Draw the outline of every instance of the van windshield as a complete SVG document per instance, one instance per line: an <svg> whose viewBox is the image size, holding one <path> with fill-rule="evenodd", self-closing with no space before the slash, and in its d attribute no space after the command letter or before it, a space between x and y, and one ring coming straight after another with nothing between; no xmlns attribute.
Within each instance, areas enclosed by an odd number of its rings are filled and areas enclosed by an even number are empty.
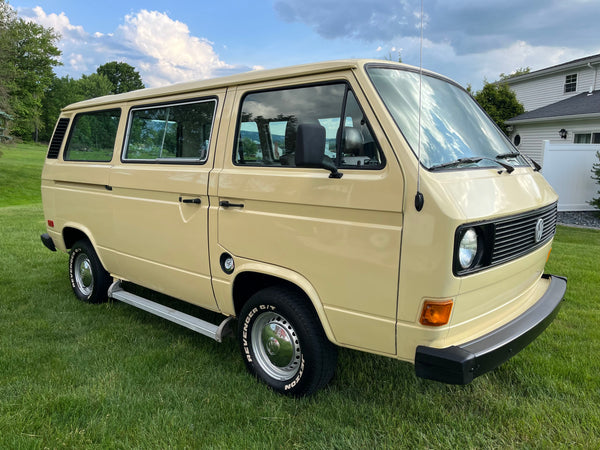
<svg viewBox="0 0 600 450"><path fill-rule="evenodd" d="M472 167L495 167L498 161L512 165L527 164L524 159L466 91L445 80L423 74L422 80L421 143L421 162L426 169L447 168L458 169ZM390 67L368 66L367 72L384 103L415 154L418 155L419 127L419 73Z"/></svg>

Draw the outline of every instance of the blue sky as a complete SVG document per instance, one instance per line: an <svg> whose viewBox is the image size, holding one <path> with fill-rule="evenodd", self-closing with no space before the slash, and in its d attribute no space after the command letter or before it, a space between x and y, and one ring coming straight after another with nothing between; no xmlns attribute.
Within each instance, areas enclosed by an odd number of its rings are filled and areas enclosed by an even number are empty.
<svg viewBox="0 0 600 450"><path fill-rule="evenodd" d="M63 66L55 69L59 76L69 75L74 78L94 72L99 65L114 60L127 62L139 71L146 86L150 87L264 68L272 68L332 59L397 57L399 50L406 64L419 65L419 22L420 0L218 0L124 1L106 0L94 3L77 0L9 0L10 5L23 17L60 32ZM485 79L492 82L501 74L528 66L535 70L600 52L600 33L597 22L600 11L600 0L511 0L497 1L475 0L424 0L424 35L423 66L479 89Z"/></svg>

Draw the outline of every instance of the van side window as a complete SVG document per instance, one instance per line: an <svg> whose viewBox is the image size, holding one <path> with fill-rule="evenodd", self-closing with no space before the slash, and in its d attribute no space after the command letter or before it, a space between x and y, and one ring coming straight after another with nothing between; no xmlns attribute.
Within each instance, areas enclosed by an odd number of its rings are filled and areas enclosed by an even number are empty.
<svg viewBox="0 0 600 450"><path fill-rule="evenodd" d="M189 162L204 163L207 158L216 103L215 99L181 104L140 107L132 109L129 120L124 158L125 161L147 162Z"/></svg>
<svg viewBox="0 0 600 450"><path fill-rule="evenodd" d="M69 161L83 161L106 162L111 161L121 112L120 108L111 110L97 111L82 113L75 116L70 134L64 154L64 160Z"/></svg>
<svg viewBox="0 0 600 450"><path fill-rule="evenodd" d="M295 166L295 150L298 125L304 123L320 124L326 131L325 157L335 163L337 167L358 169L362 168L375 169L383 167L383 157L380 149L374 138L364 115L353 93L345 82L318 86L299 87L252 93L245 96L242 103L234 161L237 165L283 166Z"/></svg>

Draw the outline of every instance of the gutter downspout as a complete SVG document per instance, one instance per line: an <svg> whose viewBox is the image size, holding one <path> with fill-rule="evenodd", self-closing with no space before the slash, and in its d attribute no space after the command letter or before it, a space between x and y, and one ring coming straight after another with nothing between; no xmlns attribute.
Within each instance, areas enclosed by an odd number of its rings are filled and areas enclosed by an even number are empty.
<svg viewBox="0 0 600 450"><path fill-rule="evenodd" d="M595 67L594 68L592 64L588 62L587 65L589 68L594 70L593 81L593 82L588 95L591 95L592 92L596 90L597 77L598 73L597 62L595 65L597 66Z"/></svg>

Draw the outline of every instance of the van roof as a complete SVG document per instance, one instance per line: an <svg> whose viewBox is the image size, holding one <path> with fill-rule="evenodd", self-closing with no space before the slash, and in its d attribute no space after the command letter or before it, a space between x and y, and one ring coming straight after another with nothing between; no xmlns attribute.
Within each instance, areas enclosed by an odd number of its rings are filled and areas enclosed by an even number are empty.
<svg viewBox="0 0 600 450"><path fill-rule="evenodd" d="M387 64L402 67L410 67L403 64L381 60L350 59L346 60L328 61L274 69L252 71L228 76L204 80L181 83L160 87L143 89L115 95L104 96L83 101L66 106L62 111L70 111L83 108L94 107L143 99L157 98L161 97L205 90L235 86L257 82L288 78L298 76L332 72L349 69L355 70L367 63Z"/></svg>

